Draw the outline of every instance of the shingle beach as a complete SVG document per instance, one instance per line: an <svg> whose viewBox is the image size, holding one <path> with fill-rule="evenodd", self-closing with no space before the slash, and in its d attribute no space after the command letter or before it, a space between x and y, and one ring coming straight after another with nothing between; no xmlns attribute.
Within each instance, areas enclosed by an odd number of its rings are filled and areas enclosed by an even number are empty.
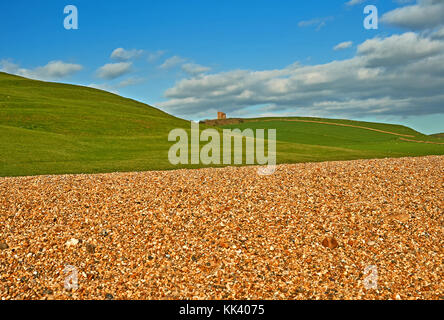
<svg viewBox="0 0 444 320"><path fill-rule="evenodd" d="M126 173L0 178L0 299L444 299L444 156L429 157L348 161L279 165L275 173L268 176L257 175L256 167L236 167ZM76 289L65 289L66 266L73 266L77 272L78 284ZM368 288L369 270L377 271L376 287Z"/></svg>

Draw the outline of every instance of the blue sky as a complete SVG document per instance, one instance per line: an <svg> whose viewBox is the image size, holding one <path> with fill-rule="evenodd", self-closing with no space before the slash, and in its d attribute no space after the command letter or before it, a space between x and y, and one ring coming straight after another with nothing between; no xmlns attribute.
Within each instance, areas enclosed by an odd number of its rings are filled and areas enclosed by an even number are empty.
<svg viewBox="0 0 444 320"><path fill-rule="evenodd" d="M63 1L57 0L0 2L0 70L38 79L93 86L148 103L177 116L195 120L214 117L217 110L225 111L230 116L305 115L398 123L407 125L426 133L444 132L444 68L444 0L363 0L273 1L269 0L215 1L210 0L164 1ZM63 26L64 6L74 4L79 12L79 30L66 30ZM376 5L379 15L378 30L368 30L363 27L365 5Z"/></svg>

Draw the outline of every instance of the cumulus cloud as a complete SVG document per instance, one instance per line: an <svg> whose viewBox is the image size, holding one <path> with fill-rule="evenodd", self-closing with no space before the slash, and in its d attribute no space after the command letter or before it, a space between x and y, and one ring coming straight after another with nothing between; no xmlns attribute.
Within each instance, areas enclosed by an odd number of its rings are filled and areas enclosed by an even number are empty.
<svg viewBox="0 0 444 320"><path fill-rule="evenodd" d="M159 66L160 69L165 69L165 70L180 66L182 70L183 71L189 75L193 76L197 76L207 72L211 70L211 68L194 63L190 62L186 63L188 59L178 56L174 56L165 60L164 63Z"/></svg>
<svg viewBox="0 0 444 320"><path fill-rule="evenodd" d="M166 53L164 50L156 50L158 51L150 52L148 55L148 59L147 57L148 62L152 63L158 59Z"/></svg>
<svg viewBox="0 0 444 320"><path fill-rule="evenodd" d="M41 80L52 80L64 78L70 76L84 68L78 64L67 63L62 61L51 61L44 66L37 67L33 69L22 68L18 65L8 60L1 60L0 63L1 71L22 76L24 77Z"/></svg>
<svg viewBox="0 0 444 320"><path fill-rule="evenodd" d="M365 2L368 0L351 0L345 3L347 4L345 5L350 6L354 6Z"/></svg>
<svg viewBox="0 0 444 320"><path fill-rule="evenodd" d="M348 41L346 42L342 42L335 46L334 49L335 50L340 50L350 48L353 44L353 42L352 41Z"/></svg>
<svg viewBox="0 0 444 320"><path fill-rule="evenodd" d="M117 94L119 94L118 88L119 89L138 84L146 80L142 78L140 78L131 77L114 84L106 83L96 84L98 83L92 83L88 85L90 87L106 91Z"/></svg>
<svg viewBox="0 0 444 320"><path fill-rule="evenodd" d="M421 30L429 28L433 28L444 24L444 0L419 0L416 4L405 6L388 12L381 17L381 21L387 23L403 28L414 30Z"/></svg>
<svg viewBox="0 0 444 320"><path fill-rule="evenodd" d="M368 66L392 66L427 57L443 51L444 47L442 42L432 40L428 38L423 38L417 34L412 32L408 32L400 35L394 35L384 40L377 38L367 40L358 47L358 54L366 56Z"/></svg>
<svg viewBox="0 0 444 320"><path fill-rule="evenodd" d="M92 83L87 86L89 87L101 90L110 92L115 94L119 94L119 91L112 85L104 83L100 84L94 83Z"/></svg>
<svg viewBox="0 0 444 320"><path fill-rule="evenodd" d="M444 89L444 41L437 40L411 33L405 33L384 38L376 38L368 40L358 46L357 53L353 58L316 65L301 65L296 63L280 69L258 71L252 70L237 70L196 76L178 81L175 86L165 91L164 95L167 100L156 105L175 114L194 118L205 117L212 117L214 112L221 109L231 114L242 114L254 108L263 114L295 114L304 115L358 117L381 115L423 115L443 112Z"/></svg>
<svg viewBox="0 0 444 320"><path fill-rule="evenodd" d="M193 75L198 75L207 72L211 70L211 68L203 66L198 64L192 63L187 63L182 65L182 70L188 74Z"/></svg>
<svg viewBox="0 0 444 320"><path fill-rule="evenodd" d="M437 30L431 34L432 39L444 39L444 27L441 27L441 28Z"/></svg>
<svg viewBox="0 0 444 320"><path fill-rule="evenodd" d="M117 78L121 76L130 72L132 67L132 63L130 62L121 62L117 63L112 63L106 64L98 69L96 73L99 78L101 78L109 80Z"/></svg>
<svg viewBox="0 0 444 320"><path fill-rule="evenodd" d="M318 31L328 23L326 22L333 20L333 17L326 17L322 18L316 18L309 20L300 21L298 24L299 27L309 27L314 26L316 31Z"/></svg>
<svg viewBox="0 0 444 320"><path fill-rule="evenodd" d="M142 50L133 49L131 50L126 50L123 48L118 48L112 51L111 58L114 59L118 60L125 61L138 57L144 53L144 51Z"/></svg>
<svg viewBox="0 0 444 320"><path fill-rule="evenodd" d="M145 81L145 79L138 77L132 77L125 79L119 82L116 86L117 88L121 88L135 85Z"/></svg>
<svg viewBox="0 0 444 320"><path fill-rule="evenodd" d="M179 56L174 56L165 60L163 64L159 66L162 69L169 69L186 62L186 59Z"/></svg>

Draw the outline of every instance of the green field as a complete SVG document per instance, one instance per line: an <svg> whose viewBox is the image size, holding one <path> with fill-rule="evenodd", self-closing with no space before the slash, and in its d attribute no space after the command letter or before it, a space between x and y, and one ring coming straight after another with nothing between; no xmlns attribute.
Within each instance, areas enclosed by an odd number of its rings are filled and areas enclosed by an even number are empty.
<svg viewBox="0 0 444 320"><path fill-rule="evenodd" d="M189 131L190 123L142 103L103 91L87 87L31 80L0 72L0 176L14 176L48 174L157 170L178 168L168 162L168 151L173 142L167 142L170 129L183 128ZM304 118L264 118L260 119L245 119L241 123L220 125L216 128L272 128L277 130L277 163L283 163L370 158L434 155L444 155L444 144L441 138L424 135L404 126L343 120ZM401 140L402 136L359 128L308 122L289 121L289 120L306 120L348 124L412 136L407 139L434 142L434 143L413 142ZM201 167L204 165L187 165L186 167ZM201 129L208 127L201 124Z"/></svg>
<svg viewBox="0 0 444 320"><path fill-rule="evenodd" d="M237 124L223 125L222 128L262 128L277 128L277 163L310 162L332 160L344 160L370 158L399 157L409 156L440 155L444 154L444 144L434 144L443 143L441 139L431 137L404 126L344 120L311 118L270 118L266 119L256 119ZM357 126L366 128L348 127L310 122L294 122L288 120L304 120L326 122ZM365 128L375 129L405 135L401 136L370 130ZM433 143L424 143L405 141L400 138L421 141L435 142Z"/></svg>

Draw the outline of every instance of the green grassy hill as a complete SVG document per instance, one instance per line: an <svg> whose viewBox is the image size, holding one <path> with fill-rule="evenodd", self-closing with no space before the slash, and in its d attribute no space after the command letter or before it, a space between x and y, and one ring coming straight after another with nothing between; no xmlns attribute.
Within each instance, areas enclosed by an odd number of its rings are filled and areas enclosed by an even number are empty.
<svg viewBox="0 0 444 320"><path fill-rule="evenodd" d="M277 128L277 163L305 162L335 160L344 160L368 158L400 157L409 156L438 155L444 154L444 145L442 140L422 134L408 127L397 125L346 120L315 118L290 117L286 118L273 118L243 119L239 121L227 121L232 124L225 124L219 121L217 126L223 128L237 128L241 129L250 128L254 129L263 128L268 129Z"/></svg>
<svg viewBox="0 0 444 320"><path fill-rule="evenodd" d="M2 73L0 75L0 176L33 175L37 174L124 171L155 169L166 169L170 167L166 157L170 144L167 140L168 132L177 127L190 128L189 122L172 116L150 106L103 91L87 87L37 81Z"/></svg>
<svg viewBox="0 0 444 320"><path fill-rule="evenodd" d="M17 176L24 175L152 170L177 168L168 162L168 149L173 143L168 141L167 137L170 130L176 128L184 128L189 132L190 122L175 117L142 103L103 91L87 87L37 81L11 75L0 72L0 176ZM277 128L277 157L278 163L388 157L415 156L435 154L444 154L442 139L424 135L404 126L343 120L308 118L261 118L257 119L233 119L223 123L206 123L221 128Z"/></svg>

